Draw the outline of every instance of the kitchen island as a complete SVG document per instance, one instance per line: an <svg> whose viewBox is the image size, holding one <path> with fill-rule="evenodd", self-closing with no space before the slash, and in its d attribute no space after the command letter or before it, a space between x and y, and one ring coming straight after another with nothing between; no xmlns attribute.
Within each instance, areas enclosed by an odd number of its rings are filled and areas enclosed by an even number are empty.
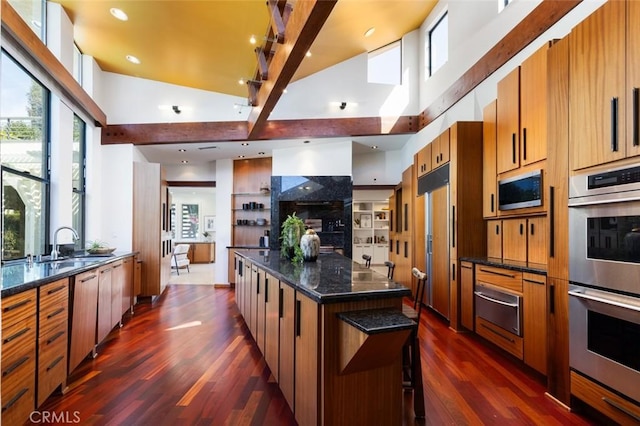
<svg viewBox="0 0 640 426"><path fill-rule="evenodd" d="M234 257L236 302L245 321L300 425L371 424L397 425L402 423L402 370L401 349L415 323L400 314L403 297L412 295L409 289L337 253L322 253L316 262L294 264L280 257L280 251L260 250L235 250Z"/></svg>

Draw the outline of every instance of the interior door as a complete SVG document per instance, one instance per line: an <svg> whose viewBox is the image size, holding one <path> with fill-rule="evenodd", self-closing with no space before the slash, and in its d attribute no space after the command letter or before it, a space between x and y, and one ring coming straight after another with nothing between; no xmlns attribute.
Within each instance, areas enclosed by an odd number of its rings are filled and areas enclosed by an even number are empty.
<svg viewBox="0 0 640 426"><path fill-rule="evenodd" d="M429 204L431 224L430 228L431 242L431 250L430 261L431 265L430 276L428 277L431 307L448 319L449 317L449 251L449 220L448 216L449 208L449 184L436 189L430 193L430 200Z"/></svg>

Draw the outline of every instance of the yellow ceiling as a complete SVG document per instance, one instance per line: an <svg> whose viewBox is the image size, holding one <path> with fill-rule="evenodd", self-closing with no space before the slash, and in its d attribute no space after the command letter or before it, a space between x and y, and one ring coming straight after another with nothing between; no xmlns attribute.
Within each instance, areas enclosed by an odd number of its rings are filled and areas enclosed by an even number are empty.
<svg viewBox="0 0 640 426"><path fill-rule="evenodd" d="M248 41L253 34L260 46L271 23L266 0L53 0L63 6L74 25L74 38L82 53L93 56L102 70L137 77L237 96L246 97L248 93L246 85L240 85L237 80L253 78L257 65L254 47ZM438 1L432 0L339 0L312 46L310 57L304 59L293 79L297 80L362 53L381 47L418 28ZM129 17L125 22L115 19L109 12L113 7L122 9ZM140 59L141 65L134 65L126 60L126 55L133 55ZM377 28L372 36L365 38L363 33L371 27ZM295 1L291 1L292 7L295 14Z"/></svg>

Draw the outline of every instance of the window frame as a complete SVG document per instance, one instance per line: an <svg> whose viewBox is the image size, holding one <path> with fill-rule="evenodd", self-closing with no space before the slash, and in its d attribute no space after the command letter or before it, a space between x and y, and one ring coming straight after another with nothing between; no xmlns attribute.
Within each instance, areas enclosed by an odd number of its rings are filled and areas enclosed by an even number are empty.
<svg viewBox="0 0 640 426"><path fill-rule="evenodd" d="M427 32L428 54L428 77L430 77L434 74L433 67L433 50L432 35L434 31L438 29L439 25L440 25L446 17L448 22L448 10L445 10L444 12L428 30ZM448 48L448 33L447 35L447 50ZM445 61L443 64L447 62ZM448 54L447 59L448 61Z"/></svg>

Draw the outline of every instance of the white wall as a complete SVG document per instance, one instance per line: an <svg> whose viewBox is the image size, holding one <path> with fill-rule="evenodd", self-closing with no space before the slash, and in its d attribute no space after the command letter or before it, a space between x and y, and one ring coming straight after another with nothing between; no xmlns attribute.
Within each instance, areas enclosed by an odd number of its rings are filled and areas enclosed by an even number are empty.
<svg viewBox="0 0 640 426"><path fill-rule="evenodd" d="M352 176L352 141L345 141L340 142L323 144L305 144L300 147L281 149L274 149L272 153L272 175L277 176Z"/></svg>
<svg viewBox="0 0 640 426"><path fill-rule="evenodd" d="M395 151L390 151L376 152L364 154L354 155L352 163L353 171L353 185L395 185L401 180L402 170L401 153L399 149Z"/></svg>
<svg viewBox="0 0 640 426"><path fill-rule="evenodd" d="M167 181L215 181L216 177L216 161L203 164L199 164L195 165L191 164L183 164L177 165L173 164L169 165L164 165L165 174Z"/></svg>
<svg viewBox="0 0 640 426"><path fill-rule="evenodd" d="M231 245L231 194L233 190L233 159L217 160L216 173L216 190L217 194L216 203L216 218L217 222L216 229L216 250L215 273L215 283L229 283L227 272L228 268L228 251L227 247Z"/></svg>

